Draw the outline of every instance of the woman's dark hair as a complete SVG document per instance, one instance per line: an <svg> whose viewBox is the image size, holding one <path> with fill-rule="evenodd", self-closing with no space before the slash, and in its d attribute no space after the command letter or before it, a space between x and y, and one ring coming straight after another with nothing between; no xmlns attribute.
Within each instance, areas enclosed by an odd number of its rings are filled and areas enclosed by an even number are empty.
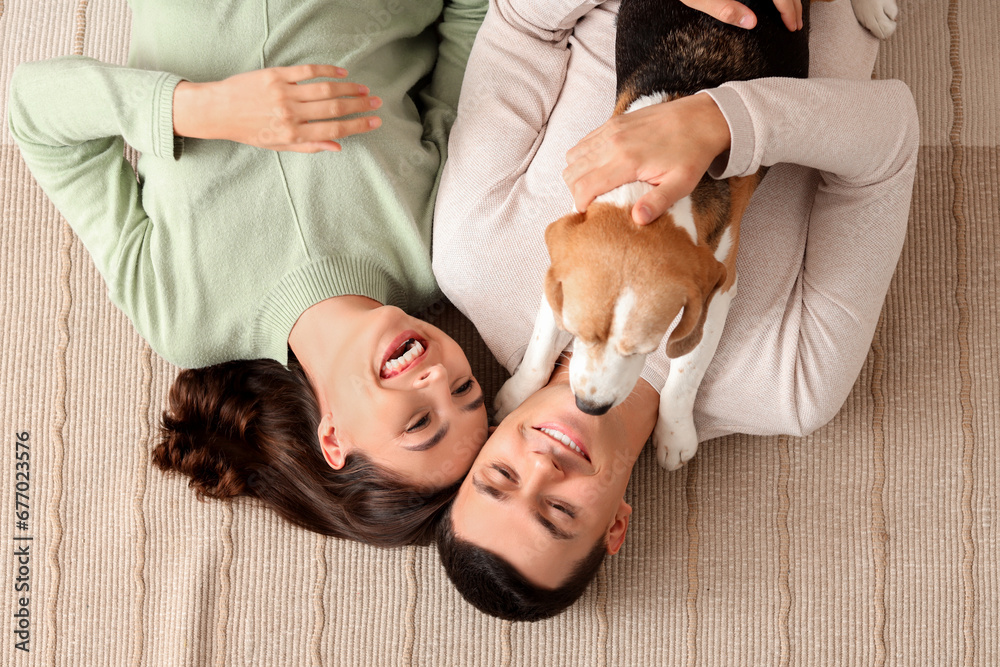
<svg viewBox="0 0 1000 667"><path fill-rule="evenodd" d="M333 470L322 455L317 432L320 420L318 404L307 377L296 359L290 355L288 367L269 359L228 362L206 368L181 371L172 386L161 426L162 441L153 448L152 460L161 470L185 473L200 497L224 499L242 495L257 498L285 519L311 531L379 546L392 546L430 542L436 517L457 492L459 484L439 490L417 488L355 452L347 456L343 469Z"/></svg>
<svg viewBox="0 0 1000 667"><path fill-rule="evenodd" d="M471 604L484 613L506 620L531 622L550 618L562 612L580 597L596 574L607 553L607 540L602 536L582 559L576 563L564 582L556 589L547 589L533 584L506 560L468 541L459 538L455 535L449 505L438 521L436 535L437 548L447 575L461 595Z"/></svg>

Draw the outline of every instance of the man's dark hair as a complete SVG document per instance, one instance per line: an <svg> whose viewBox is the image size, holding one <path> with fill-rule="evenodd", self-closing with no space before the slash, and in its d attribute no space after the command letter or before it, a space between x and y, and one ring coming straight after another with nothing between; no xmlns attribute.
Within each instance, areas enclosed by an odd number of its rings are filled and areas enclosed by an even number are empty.
<svg viewBox="0 0 1000 667"><path fill-rule="evenodd" d="M601 537L588 554L578 562L564 583L553 590L534 585L504 559L455 535L449 506L441 516L436 529L436 541L441 560L450 579L462 596L480 611L505 620L530 622L549 618L560 613L580 597L596 574L607 553L605 538Z"/></svg>

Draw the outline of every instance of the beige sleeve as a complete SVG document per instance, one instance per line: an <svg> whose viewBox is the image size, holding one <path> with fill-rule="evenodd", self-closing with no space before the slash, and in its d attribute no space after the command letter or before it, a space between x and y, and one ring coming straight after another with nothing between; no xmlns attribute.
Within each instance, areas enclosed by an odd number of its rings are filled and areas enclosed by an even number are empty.
<svg viewBox="0 0 1000 667"><path fill-rule="evenodd" d="M470 56L456 120L449 141L449 158L444 170L435 209L432 258L435 275L444 294L474 323L495 357L511 371L520 360L532 329L548 261L542 233L548 223L572 209L572 201L559 173L565 165L565 151L578 139L605 120L610 113L614 84L607 47L613 48L613 13L603 8L600 2L516 0L493 0ZM590 35L599 52L598 60L588 48L578 48L580 35ZM567 76L577 83L566 87ZM570 98L582 94L582 103Z"/></svg>
<svg viewBox="0 0 1000 667"><path fill-rule="evenodd" d="M742 225L738 263L739 285L717 353L706 375L696 405L696 423L702 440L732 432L805 435L826 423L838 412L854 383L867 354L886 293L900 253L907 223L919 141L915 106L907 86L897 81L884 82L831 80L787 81L757 81L751 90L734 85L730 108L744 104L752 138L730 157L738 172L751 173L761 164L774 164L753 198ZM649 362L665 373L669 362L661 356Z"/></svg>
<svg viewBox="0 0 1000 667"><path fill-rule="evenodd" d="M899 81L870 81L878 43L857 25L848 2L813 5L812 75L847 77L801 81L773 79L727 84L711 92L729 120L734 143L722 176L754 173L760 165L774 165L755 194L742 224L738 289L717 354L706 374L694 413L700 441L734 432L803 435L821 427L840 410L864 363L905 236L919 143L915 105L909 89ZM659 374L667 371L669 361L661 354L649 363Z"/></svg>

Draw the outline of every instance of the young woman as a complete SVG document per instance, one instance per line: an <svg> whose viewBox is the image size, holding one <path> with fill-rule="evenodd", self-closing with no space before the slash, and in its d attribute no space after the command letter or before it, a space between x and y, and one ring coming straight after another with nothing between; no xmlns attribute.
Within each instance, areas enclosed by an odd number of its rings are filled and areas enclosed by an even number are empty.
<svg viewBox="0 0 1000 667"><path fill-rule="evenodd" d="M486 0L355 5L339 10L320 0L270 0L260 3L168 3L134 0L132 47L127 68L76 56L23 65L15 72L10 95L10 128L31 171L83 242L107 284L110 297L160 356L184 368L174 383L153 460L161 469L185 472L199 494L220 498L243 494L259 498L290 521L322 533L384 545L418 542L487 437L483 398L463 351L442 331L409 315L440 297L430 266L431 211L469 51L486 10ZM142 154L136 173L122 155L126 141Z"/></svg>

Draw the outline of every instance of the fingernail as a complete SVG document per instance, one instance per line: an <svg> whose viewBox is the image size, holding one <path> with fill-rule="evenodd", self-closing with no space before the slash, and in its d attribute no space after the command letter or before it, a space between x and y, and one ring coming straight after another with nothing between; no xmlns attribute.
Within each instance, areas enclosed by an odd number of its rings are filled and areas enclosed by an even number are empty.
<svg viewBox="0 0 1000 667"><path fill-rule="evenodd" d="M379 98L377 97L374 97L370 98L369 103L372 108L377 108L381 106L382 102L383 101Z"/></svg>
<svg viewBox="0 0 1000 667"><path fill-rule="evenodd" d="M336 74L341 77L343 77L347 76L348 72L346 69L340 68L336 68Z"/></svg>
<svg viewBox="0 0 1000 667"><path fill-rule="evenodd" d="M363 85L359 85L358 88L358 93L361 95L365 95L369 94L370 91L368 87Z"/></svg>
<svg viewBox="0 0 1000 667"><path fill-rule="evenodd" d="M369 119L368 123L371 128L375 128L379 127L381 123L381 119L380 119L376 117Z"/></svg>
<svg viewBox="0 0 1000 667"><path fill-rule="evenodd" d="M639 207L638 216L640 224L647 224L652 221L652 212L647 206L643 205Z"/></svg>
<svg viewBox="0 0 1000 667"><path fill-rule="evenodd" d="M739 21L739 26L744 28L749 29L753 26L753 20L751 14L744 14Z"/></svg>

